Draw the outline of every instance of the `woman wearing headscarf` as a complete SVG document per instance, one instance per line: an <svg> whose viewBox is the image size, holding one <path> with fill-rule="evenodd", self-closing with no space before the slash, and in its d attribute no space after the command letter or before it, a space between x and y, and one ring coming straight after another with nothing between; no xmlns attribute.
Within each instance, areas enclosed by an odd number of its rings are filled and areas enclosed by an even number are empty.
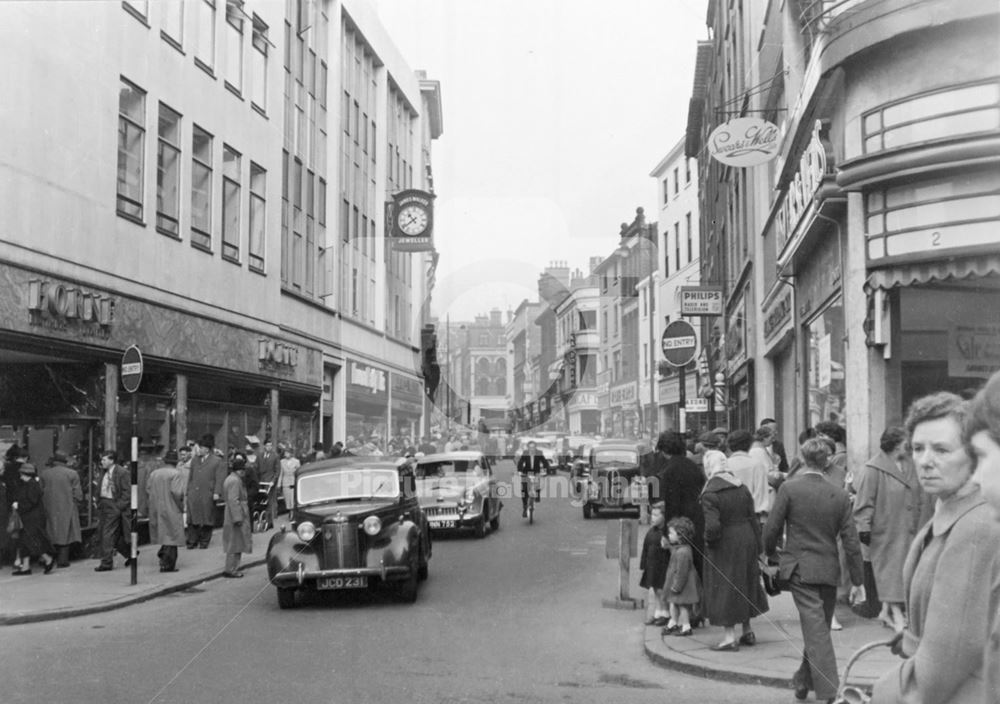
<svg viewBox="0 0 1000 704"><path fill-rule="evenodd" d="M980 704L996 694L985 691L983 656L1000 586L1000 528L977 484L971 480L975 466L962 436L968 408L961 398L952 393L938 393L914 401L905 423L913 458L923 490L936 499L933 519L915 535L902 569L909 623L902 633L898 649L905 659L874 684L872 704Z"/></svg>
<svg viewBox="0 0 1000 704"><path fill-rule="evenodd" d="M1000 373L995 373L971 402L964 434L965 443L970 446L977 464L973 480L979 484L984 499L990 504L995 521L1000 522ZM992 604L990 608L991 620L988 639L984 651L984 704L993 704L1000 699L1000 586L994 581L991 593Z"/></svg>
<svg viewBox="0 0 1000 704"><path fill-rule="evenodd" d="M711 623L724 628L723 640L711 649L718 651L738 651L741 644L750 646L756 643L756 638L750 626L750 619L767 611L768 607L761 580L758 559L763 549L760 523L756 516L754 500L748 489L723 465L713 463L705 465L715 469L705 485L700 498L705 520L705 557L702 601L703 611ZM734 627L738 624L742 624L742 635L737 639Z"/></svg>
<svg viewBox="0 0 1000 704"><path fill-rule="evenodd" d="M13 575L31 575L31 560L40 558L46 575L50 573L55 564L54 553L46 533L46 517L43 500L43 489L37 478L36 468L31 463L22 463L19 468L19 482L16 486L13 495L12 509L17 511L21 519L22 527L15 539L16 552Z"/></svg>

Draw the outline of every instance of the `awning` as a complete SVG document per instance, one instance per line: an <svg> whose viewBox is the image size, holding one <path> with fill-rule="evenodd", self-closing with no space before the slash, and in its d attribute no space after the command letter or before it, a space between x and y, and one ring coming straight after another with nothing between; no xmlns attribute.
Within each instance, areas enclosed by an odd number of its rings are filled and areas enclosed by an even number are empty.
<svg viewBox="0 0 1000 704"><path fill-rule="evenodd" d="M939 260L893 266L871 272L864 286L867 294L877 290L888 290L900 286L924 285L936 282L959 281L974 278L981 278L991 275L1000 275L1000 253L988 253L973 257L955 257Z"/></svg>

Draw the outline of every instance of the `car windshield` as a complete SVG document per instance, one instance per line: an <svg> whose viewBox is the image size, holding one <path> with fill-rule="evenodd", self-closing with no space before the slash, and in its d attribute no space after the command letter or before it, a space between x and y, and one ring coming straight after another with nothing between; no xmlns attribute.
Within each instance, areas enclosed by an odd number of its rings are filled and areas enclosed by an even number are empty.
<svg viewBox="0 0 1000 704"><path fill-rule="evenodd" d="M634 466L638 464L638 454L635 450L619 449L600 449L594 452L594 462L596 466L606 467L615 466Z"/></svg>
<svg viewBox="0 0 1000 704"><path fill-rule="evenodd" d="M297 504L302 505L347 499L372 498L398 498L400 490L398 472L389 469L373 470L360 468L319 473L311 473L299 478Z"/></svg>
<svg viewBox="0 0 1000 704"><path fill-rule="evenodd" d="M445 461L421 463L417 465L416 474L416 478L442 477L456 475L466 476L471 474L474 475L480 475L482 471L478 462L466 460L449 460Z"/></svg>

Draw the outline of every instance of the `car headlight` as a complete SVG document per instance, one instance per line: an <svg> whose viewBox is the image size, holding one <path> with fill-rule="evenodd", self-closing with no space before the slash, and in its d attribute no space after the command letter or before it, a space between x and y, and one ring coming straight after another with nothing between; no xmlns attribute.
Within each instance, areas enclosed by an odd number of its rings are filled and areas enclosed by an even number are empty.
<svg viewBox="0 0 1000 704"><path fill-rule="evenodd" d="M476 495L474 489L469 488L471 489L467 489L464 495L464 502L470 504L474 502Z"/></svg>
<svg viewBox="0 0 1000 704"><path fill-rule="evenodd" d="M312 522L306 521L299 524L296 529L297 535L302 541L307 542L312 541L316 534L316 527Z"/></svg>
<svg viewBox="0 0 1000 704"><path fill-rule="evenodd" d="M368 516L363 523L363 528L366 534L370 536L375 536L382 530L382 523L378 516Z"/></svg>

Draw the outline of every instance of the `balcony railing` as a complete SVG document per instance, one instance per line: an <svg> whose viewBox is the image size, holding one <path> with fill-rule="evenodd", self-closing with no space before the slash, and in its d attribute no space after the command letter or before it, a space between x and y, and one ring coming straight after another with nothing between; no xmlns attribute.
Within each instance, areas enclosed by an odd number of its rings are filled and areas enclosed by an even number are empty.
<svg viewBox="0 0 1000 704"><path fill-rule="evenodd" d="M867 3L877 2L879 0L805 0L801 1L800 22L803 28L817 32L825 30L831 23L858 7Z"/></svg>

